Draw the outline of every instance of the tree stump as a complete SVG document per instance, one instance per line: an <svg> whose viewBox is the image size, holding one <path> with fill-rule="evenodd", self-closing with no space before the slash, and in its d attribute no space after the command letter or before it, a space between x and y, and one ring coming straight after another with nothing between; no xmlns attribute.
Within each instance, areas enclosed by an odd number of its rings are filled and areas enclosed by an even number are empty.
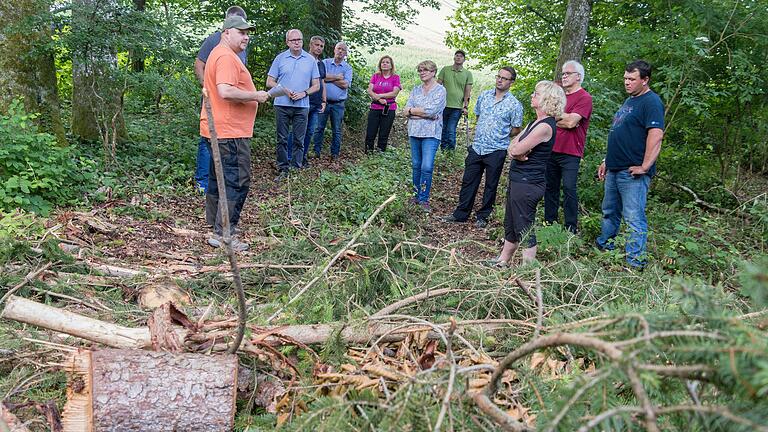
<svg viewBox="0 0 768 432"><path fill-rule="evenodd" d="M64 432L137 431L203 431L210 432L233 430L237 384L238 357L234 355L177 354L125 349L105 349L96 351L81 350L73 354L68 363L69 380L63 418Z"/></svg>

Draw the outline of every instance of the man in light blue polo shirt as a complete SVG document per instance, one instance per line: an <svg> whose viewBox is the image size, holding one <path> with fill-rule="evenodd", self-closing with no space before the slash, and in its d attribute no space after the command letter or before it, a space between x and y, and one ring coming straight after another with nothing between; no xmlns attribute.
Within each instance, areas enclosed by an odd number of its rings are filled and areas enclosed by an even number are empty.
<svg viewBox="0 0 768 432"><path fill-rule="evenodd" d="M468 148L458 205L453 213L443 218L444 222L465 222L473 208L476 194L485 171L485 185L482 204L476 215L476 227L485 228L494 205L498 186L511 138L519 133L522 124L523 106L509 91L516 78L516 71L510 65L500 69L496 76L495 89L484 91L477 100L474 113L478 117L472 146Z"/></svg>
<svg viewBox="0 0 768 432"><path fill-rule="evenodd" d="M353 74L351 66L345 60L348 50L347 45L343 42L338 42L334 49L334 57L323 60L326 70L326 97L327 103L325 111L320 114L314 137L314 150L317 157L319 157L322 149L324 133L328 118L330 117L333 134L331 148L331 155L334 160L338 160L342 141L342 124L345 108L345 103L348 97L348 90L351 84Z"/></svg>
<svg viewBox="0 0 768 432"><path fill-rule="evenodd" d="M275 91L274 87L280 87L278 93L285 94L275 98L274 103L276 114L277 140L277 165L279 173L276 180L281 180L287 176L290 167L301 168L303 161L303 142L306 131L309 106L309 95L320 90L319 73L315 58L303 50L303 35L298 29L291 29L286 34L286 43L289 49L276 56L268 72L267 87ZM289 163L288 150L288 137L291 129L293 133L292 156Z"/></svg>

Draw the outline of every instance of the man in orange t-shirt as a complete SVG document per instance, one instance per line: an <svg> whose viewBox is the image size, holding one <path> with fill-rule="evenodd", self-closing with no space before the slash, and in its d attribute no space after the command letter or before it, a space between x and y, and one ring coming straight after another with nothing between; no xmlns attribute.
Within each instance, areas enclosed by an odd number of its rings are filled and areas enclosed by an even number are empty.
<svg viewBox="0 0 768 432"><path fill-rule="evenodd" d="M256 91L250 74L237 55L246 48L249 40L248 32L255 28L239 16L231 16L224 21L220 43L211 52L205 66L203 85L211 105L222 163L222 169L224 176L231 235L235 234L241 211L249 190L251 175L251 162L250 139L253 135L253 129L258 103L267 101L268 93L264 91ZM213 228L213 236L207 240L212 247L220 247L222 231L221 216L218 211L219 193L213 160L211 163L209 186L206 193L206 220ZM210 133L207 115L203 106L200 123L200 135L210 139ZM232 245L235 250L243 251L248 249L248 244L233 238Z"/></svg>

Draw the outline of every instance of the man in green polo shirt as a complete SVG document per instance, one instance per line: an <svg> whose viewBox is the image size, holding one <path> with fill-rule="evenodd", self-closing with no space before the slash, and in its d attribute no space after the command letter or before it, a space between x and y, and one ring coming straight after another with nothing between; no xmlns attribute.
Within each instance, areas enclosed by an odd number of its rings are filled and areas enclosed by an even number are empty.
<svg viewBox="0 0 768 432"><path fill-rule="evenodd" d="M456 145L456 131L458 123L462 114L467 116L467 108L469 103L473 79L471 72L462 67L465 61L465 52L462 50L456 50L454 57L454 64L450 66L446 66L441 69L438 75L438 83L442 84L446 89L447 95L446 107L443 112L443 126L441 142L441 149L446 150L454 150Z"/></svg>

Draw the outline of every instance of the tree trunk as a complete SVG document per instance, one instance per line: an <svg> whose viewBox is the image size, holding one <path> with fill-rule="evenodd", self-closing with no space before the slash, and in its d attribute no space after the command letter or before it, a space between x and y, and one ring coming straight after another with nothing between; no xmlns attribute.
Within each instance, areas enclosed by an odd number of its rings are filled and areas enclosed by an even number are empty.
<svg viewBox="0 0 768 432"><path fill-rule="evenodd" d="M43 0L19 0L14 2L0 2L0 88L5 89L0 95L0 110L6 110L9 103L16 98L22 98L26 111L41 114L36 120L40 131L54 135L60 145L66 145L65 131L61 119L53 51L48 47L51 43L51 31L48 25L48 20L37 20L37 26L33 19L48 12L50 4Z"/></svg>
<svg viewBox="0 0 768 432"><path fill-rule="evenodd" d="M337 42L342 40L343 31L342 30L343 6L344 0L313 0L313 8L314 28L320 29L321 33L326 39L326 43L324 53L324 57L333 57L333 53L334 47Z"/></svg>
<svg viewBox="0 0 768 432"><path fill-rule="evenodd" d="M114 26L111 15L112 0L108 1L106 5L93 0L74 0L72 10L72 22L73 32L79 33L77 38L84 41L73 48L72 59L73 88L72 93L72 133L81 139L95 141L101 141L106 145L125 138L127 134L122 114L124 86L118 76L117 56L112 47L105 46L95 35L94 29L100 26Z"/></svg>
<svg viewBox="0 0 768 432"><path fill-rule="evenodd" d="M561 36L559 53L556 65L554 71L554 80L561 83L561 73L563 64L567 61L571 60L580 61L583 54L592 6L592 0L569 0L568 2L565 20Z"/></svg>
<svg viewBox="0 0 768 432"><path fill-rule="evenodd" d="M130 54L131 60L131 67L133 72L143 72L145 68L145 57L142 49L138 47L135 47ZM144 13L146 5L146 0L133 0L134 8L138 13Z"/></svg>
<svg viewBox="0 0 768 432"><path fill-rule="evenodd" d="M73 354L65 368L70 374L67 389L67 400L62 419L64 432L101 431L229 431L233 430L237 384L238 357L234 355L177 354L162 352L105 349L96 351L81 350Z"/></svg>

